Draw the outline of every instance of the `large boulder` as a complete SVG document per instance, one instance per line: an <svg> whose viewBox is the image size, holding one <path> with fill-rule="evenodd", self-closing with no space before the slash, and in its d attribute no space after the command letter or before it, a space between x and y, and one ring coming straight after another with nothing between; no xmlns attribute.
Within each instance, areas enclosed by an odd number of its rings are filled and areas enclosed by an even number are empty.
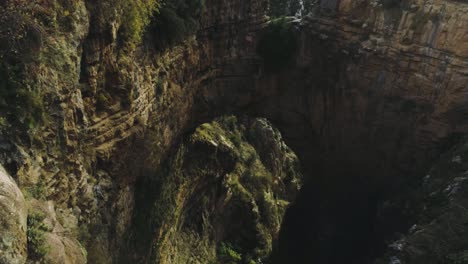
<svg viewBox="0 0 468 264"><path fill-rule="evenodd" d="M137 200L138 211L134 223L137 241L152 241L153 247L148 252L140 252L141 256L149 256L151 263L192 263L196 264L213 263L261 263L268 259L277 242L280 228L286 209L295 198L301 186L302 176L298 158L285 144L279 132L265 119L238 118L231 116L217 119L199 126L192 135L185 139L163 169L154 175L149 174L149 182L140 185L137 191L142 198Z"/></svg>
<svg viewBox="0 0 468 264"><path fill-rule="evenodd" d="M0 264L16 264L25 263L27 256L27 238L26 234L27 226L27 210L24 197L14 180L8 174L0 164Z"/></svg>
<svg viewBox="0 0 468 264"><path fill-rule="evenodd" d="M30 236L29 257L30 261L38 261L42 263L55 264L83 264L87 263L86 252L76 237L77 229L77 220L69 210L62 209L56 210L53 201L41 201L33 199L28 202L28 236Z"/></svg>

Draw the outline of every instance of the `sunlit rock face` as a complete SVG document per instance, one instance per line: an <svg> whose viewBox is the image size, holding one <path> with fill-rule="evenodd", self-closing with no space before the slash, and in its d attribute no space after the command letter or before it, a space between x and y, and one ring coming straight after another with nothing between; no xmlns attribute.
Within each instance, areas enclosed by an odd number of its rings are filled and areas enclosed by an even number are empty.
<svg viewBox="0 0 468 264"><path fill-rule="evenodd" d="M26 204L23 195L17 185L4 169L4 168L0 166L0 227L0 263L6 263L16 264L25 263L27 256L27 241L26 232L27 228L26 224L27 212Z"/></svg>
<svg viewBox="0 0 468 264"><path fill-rule="evenodd" d="M40 200L41 205L53 201L52 210L44 210L45 218L40 221L55 218L51 213L66 212L76 219L59 238L54 249L43 255L50 260L64 246L65 255L68 247L62 242L79 240L86 252L89 263L118 263L122 251L128 253L126 240L129 235L135 206L135 183L147 169L158 170L162 160L166 160L183 134L197 125L218 115L215 111L204 112L205 103L202 88L210 85L226 65L233 65L246 57L255 55L256 33L268 19L264 15L267 1L206 1L204 12L199 22L200 31L162 51L156 51L150 42L152 32L148 31L139 45L132 50L124 49L121 31L128 16L130 4L125 1L77 1L73 2L53 1L30 5L25 1L14 1L14 8L7 8L2 4L2 21L17 21L18 30L10 30L22 40L16 42L23 46L15 48L2 63L1 92L19 82L23 88L21 96L32 94L24 109L3 98L0 103L2 108L0 123L1 138L0 159L24 191L29 193L26 201ZM9 62L20 72L13 75L2 72L10 67ZM30 43L19 35L40 34ZM148 143L139 149L135 148L141 142ZM3 57L3 40L8 37L1 32ZM74 246L71 254L79 255ZM20 53L28 46L28 54ZM31 116L36 117L43 120L32 120Z"/></svg>

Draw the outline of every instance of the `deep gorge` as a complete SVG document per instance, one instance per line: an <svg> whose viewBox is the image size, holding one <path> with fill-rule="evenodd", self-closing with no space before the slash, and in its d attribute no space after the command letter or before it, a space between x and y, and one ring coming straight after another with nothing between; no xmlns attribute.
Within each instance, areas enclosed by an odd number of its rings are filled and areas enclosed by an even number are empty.
<svg viewBox="0 0 468 264"><path fill-rule="evenodd" d="M282 263L465 263L468 247L466 174L468 157L465 137L468 128L467 65L468 61L467 4L462 1L304 1L303 17L285 19L283 25L294 39L294 50L286 58L268 58L260 51L262 40L275 21L267 12L293 13L296 0L283 7L278 1L251 0L247 1L207 0L186 8L169 1L160 8L159 1L53 1L32 4L22 1L1 3L1 42L0 163L7 171L0 170L0 217L0 263ZM277 68L267 63L281 61Z"/></svg>

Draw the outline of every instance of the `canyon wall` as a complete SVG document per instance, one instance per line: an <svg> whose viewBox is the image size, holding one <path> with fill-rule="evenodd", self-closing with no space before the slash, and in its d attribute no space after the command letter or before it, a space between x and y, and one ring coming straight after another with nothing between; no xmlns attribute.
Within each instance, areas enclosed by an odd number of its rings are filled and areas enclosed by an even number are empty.
<svg viewBox="0 0 468 264"><path fill-rule="evenodd" d="M341 1L336 7L334 15L323 13L319 7L296 24L300 45L295 62L281 74L260 78L256 92L264 92L264 98L253 103L251 109L274 120L297 151L307 153L314 146L303 143L313 141L326 151L352 153L370 151L369 155L377 155L382 162L381 166L403 169L419 170L427 166L427 162L440 154L438 147L452 136L466 132L467 79L466 72L468 46L466 36L467 4L455 1L436 1L429 3L422 1L414 1L388 6L382 4L378 1Z"/></svg>
<svg viewBox="0 0 468 264"><path fill-rule="evenodd" d="M206 1L204 14L200 20L200 32L171 48L160 52L152 46L150 32L143 37L143 42L136 47L127 47L120 32L125 25L131 4L124 1L78 1L71 3L64 1L29 2L25 1L7 2L2 5L2 19L12 26L2 31L2 42L13 36L16 41L2 49L5 64L2 69L2 90L19 86L17 93L25 93L26 103L16 106L14 102L3 101L1 160L27 198L19 207L30 207L28 231L37 231L28 243L29 261L47 260L51 263L82 263L80 243L87 249L87 258L89 263L112 263L121 261L120 254L126 252L126 243L134 215L139 211L134 209L136 180L144 177L148 171L157 171L162 161L168 160L170 151L177 149L177 143L184 134L203 122L217 116L216 112L207 112L196 106L204 104L201 88L212 82L224 66L255 55L255 33L267 21L264 15L267 1ZM22 245L13 245L21 251L15 260L22 264L26 256L26 240L21 240ZM53 233L59 233L59 237L48 240ZM146 251L136 259L143 261ZM65 259L56 256L66 253ZM24 237L27 230L22 230Z"/></svg>
<svg viewBox="0 0 468 264"><path fill-rule="evenodd" d="M274 74L259 81L257 91L264 91L264 97L248 109L256 115L266 116L282 131L286 141L304 162L305 176L311 183L305 185L297 205L295 220L286 220L283 258L281 264L290 261L300 263L343 263L361 252L364 256L355 263L368 263L372 255L384 250L385 245L374 247L380 243L375 237L391 240L396 232L408 229L416 222L422 178L439 156L467 132L467 63L466 18L467 4L459 1L410 1L389 3L376 1L322 1L323 5L318 5L313 13L294 23L300 44L295 61L280 74ZM375 212L360 221L355 212ZM369 241L365 237L368 232L373 237ZM301 241L291 245L291 241ZM347 210L351 206L356 210Z"/></svg>
<svg viewBox="0 0 468 264"><path fill-rule="evenodd" d="M379 200L404 200L408 192L400 187L414 188L439 154L467 131L468 5L462 1L321 1L311 4L309 16L290 22L300 44L294 59L282 72L273 74L264 70L256 51L256 44L268 20L265 14L269 2L260 0L238 1L209 0L200 21L200 31L180 44L162 52L153 50L149 31L137 48L129 49L122 45L121 29L127 9L110 1L77 1L72 4L62 1L14 2L28 11L19 15L4 7L2 14L13 13L5 19L10 22L16 16L26 21L18 32L24 35L2 52L3 63L1 87L18 85L31 94L24 106L2 99L0 160L26 197L27 203L35 205L46 216L37 218L53 224L38 228L46 233L52 229L65 230L63 237L54 239L64 249L68 244L72 253L64 258L81 259L78 240L87 248L89 263L112 263L121 260L119 254L129 248L125 241L130 236L133 219L138 210L135 200L137 182L158 169L178 148L179 143L200 124L227 113L267 117L283 133L284 139L303 163L307 181L327 197L338 192L333 181L324 172L343 161L360 169L359 182L380 195Z"/></svg>

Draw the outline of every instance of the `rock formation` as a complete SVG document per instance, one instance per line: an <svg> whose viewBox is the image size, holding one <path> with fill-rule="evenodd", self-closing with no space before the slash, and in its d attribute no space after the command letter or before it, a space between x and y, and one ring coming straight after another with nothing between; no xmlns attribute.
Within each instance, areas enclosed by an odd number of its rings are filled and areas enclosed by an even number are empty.
<svg viewBox="0 0 468 264"><path fill-rule="evenodd" d="M468 194L466 190L467 174L467 166L466 159L468 152L466 138L449 151L445 153L424 178L422 185L422 192L423 198L420 205L420 213L415 223L395 241L390 243L387 251L386 258L382 258L380 263L387 263L391 261L403 263L461 263L466 262L468 255L467 247L468 243L468 231L466 227L468 220Z"/></svg>
<svg viewBox="0 0 468 264"><path fill-rule="evenodd" d="M24 263L26 259L26 249L27 241L26 232L27 228L26 224L27 212L26 204L22 193L14 181L1 166L0 169L0 220L1 225L0 232L0 263L10 263L15 264L20 263Z"/></svg>
<svg viewBox="0 0 468 264"><path fill-rule="evenodd" d="M221 261L220 251L242 261L265 259L274 249L273 260L282 263L343 263L344 259L352 263L371 263L375 260L426 263L464 257L465 243L451 240L436 257L429 253L437 244L420 250L418 242L437 232L428 219L458 217L463 211L463 192L446 199L443 207L427 204L425 208L434 208L427 219L423 219L425 199L451 186L463 186L462 172L429 174L438 179L433 185L422 185L424 177L442 153L460 141L468 128L468 33L468 4L464 1L441 0L299 1L304 7L301 19L288 19L287 24L298 44L290 61L278 72L268 71L257 51L257 45L269 24L268 0L206 0L200 13L188 17L196 30L161 44L161 16L164 5L155 0L75 1L53 0L43 1L7 0L0 4L0 161L10 175L1 172L0 196L5 223L0 229L0 263L21 263L37 261L65 263L123 263L130 261L165 263L184 263L189 256L202 261ZM298 163L286 143L301 161L305 185L279 232L279 226L287 201L291 202L297 189L295 185L287 192L277 186L292 180L284 170L292 167L283 161ZM254 189L255 182L230 182L241 174L236 169L249 163L275 181ZM272 125L263 119L241 119L230 126L215 117L231 115L268 118ZM407 244L395 253L388 250L385 241L401 241ZM277 220L265 219L261 203L271 202L269 217ZM231 221L236 208L248 223ZM345 248L349 240L360 233L363 239L353 243L357 247ZM242 233L238 224L253 231L241 242ZM421 228L401 237L414 224ZM299 178L299 169L293 166L294 178ZM272 245L280 231L279 247ZM249 152L255 159L247 160Z"/></svg>
<svg viewBox="0 0 468 264"><path fill-rule="evenodd" d="M283 216L289 203L293 201L300 187L302 178L298 159L282 140L279 132L263 119L243 119L239 121L233 116L221 118L198 127L193 134L184 141L166 163L161 171L150 172L137 183L136 216L132 224L134 232L130 232L130 252L125 252L123 258L127 263L137 261L143 256L146 262L153 263L229 263L236 262L257 263L268 258L277 239ZM141 241L150 241L145 246ZM129 258L134 251L133 259Z"/></svg>

